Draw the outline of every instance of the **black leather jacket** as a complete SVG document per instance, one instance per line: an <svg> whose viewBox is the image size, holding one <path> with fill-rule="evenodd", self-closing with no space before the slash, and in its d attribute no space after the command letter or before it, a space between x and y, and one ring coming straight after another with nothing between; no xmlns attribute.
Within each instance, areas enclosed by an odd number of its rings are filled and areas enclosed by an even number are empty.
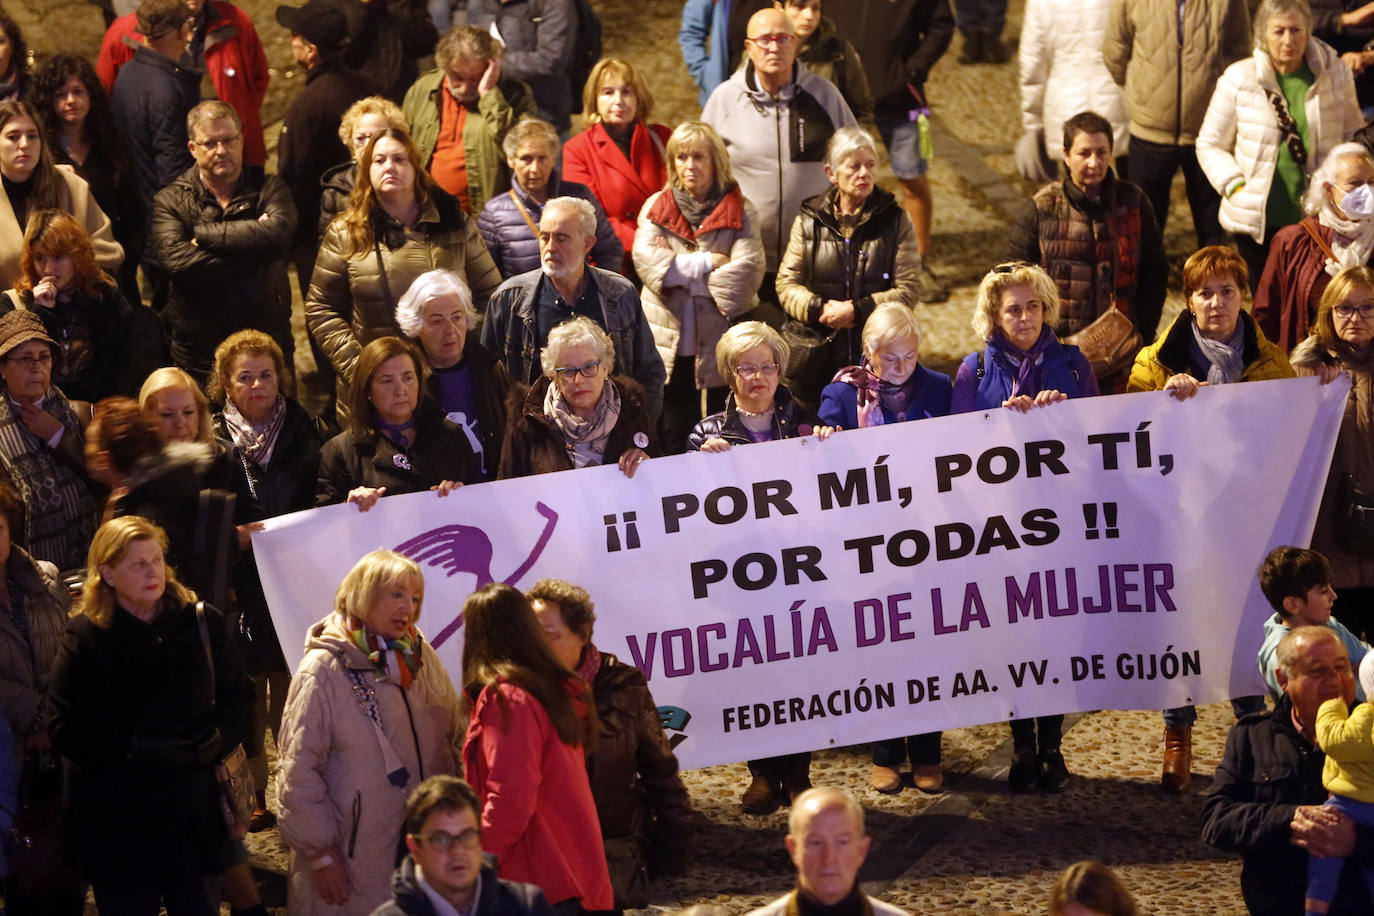
<svg viewBox="0 0 1374 916"><path fill-rule="evenodd" d="M688 437L687 451L699 451L706 441L713 438L722 438L733 445L751 444L753 440L739 417L733 392L728 395L724 411L708 416L697 423ZM817 418L795 402L786 387L780 384L774 396L774 440L794 438L810 435L819 423Z"/></svg>

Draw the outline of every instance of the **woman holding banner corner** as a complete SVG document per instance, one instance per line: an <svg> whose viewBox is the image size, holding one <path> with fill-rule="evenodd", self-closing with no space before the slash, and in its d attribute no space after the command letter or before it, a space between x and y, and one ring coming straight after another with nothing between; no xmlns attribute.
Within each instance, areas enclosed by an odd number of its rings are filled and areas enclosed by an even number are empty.
<svg viewBox="0 0 1374 916"><path fill-rule="evenodd" d="M1127 391L1167 391L1181 402L1192 398L1201 387L1241 382L1294 377L1294 372L1282 350L1267 340L1254 319L1243 310L1244 296L1249 291L1247 262L1226 246L1207 246L1193 253L1184 264L1182 282L1187 309L1182 311L1165 334L1138 353L1128 381ZM1163 710L1165 729L1161 785L1167 792L1182 793L1191 786L1191 730L1197 714L1192 705ZM1237 718L1263 709L1263 696L1233 697L1232 706Z"/></svg>
<svg viewBox="0 0 1374 916"><path fill-rule="evenodd" d="M919 366L920 329L911 309L899 303L886 303L876 307L862 329L862 364L843 368L822 392L819 413L822 421L837 428L854 429L948 415L950 409L951 385L948 376ZM917 789L932 793L942 786L940 731L923 734L888 739L872 743L873 767L871 777L873 789L886 794L900 793L902 786L900 767L909 756L912 764L912 778Z"/></svg>
<svg viewBox="0 0 1374 916"><path fill-rule="evenodd" d="M958 413L1003 407L1024 413L1072 398L1095 396L1100 392L1089 362L1076 347L1061 343L1052 329L1058 313L1060 299L1054 282L1041 267L1014 261L994 267L982 280L971 326L986 342L986 348L965 357L954 380L951 413ZM1036 787L1045 792L1062 792L1070 777L1060 749L1063 715L1010 720L1015 756L1007 779L1012 792L1024 792Z"/></svg>
<svg viewBox="0 0 1374 916"><path fill-rule="evenodd" d="M726 452L734 446L814 435L819 439L827 439L835 428L819 424L816 418L797 404L786 387L778 383L789 358L789 346L778 332L761 321L747 321L733 326L720 337L715 350L718 369L731 387L724 410L699 421L688 438L687 450L714 453ZM794 799L811 786L809 776L810 752L747 761L752 779L741 801L745 813L764 814L774 812L784 798Z"/></svg>

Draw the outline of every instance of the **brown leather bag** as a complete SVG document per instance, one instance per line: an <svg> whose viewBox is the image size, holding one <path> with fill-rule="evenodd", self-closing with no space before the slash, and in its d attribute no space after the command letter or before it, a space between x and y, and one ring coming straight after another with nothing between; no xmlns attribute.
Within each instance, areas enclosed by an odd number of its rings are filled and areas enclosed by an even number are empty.
<svg viewBox="0 0 1374 916"><path fill-rule="evenodd" d="M1091 366L1095 377L1100 380L1129 369L1137 352L1143 345L1143 339L1129 318L1114 304L1086 327L1074 334L1064 337L1063 343L1078 347Z"/></svg>

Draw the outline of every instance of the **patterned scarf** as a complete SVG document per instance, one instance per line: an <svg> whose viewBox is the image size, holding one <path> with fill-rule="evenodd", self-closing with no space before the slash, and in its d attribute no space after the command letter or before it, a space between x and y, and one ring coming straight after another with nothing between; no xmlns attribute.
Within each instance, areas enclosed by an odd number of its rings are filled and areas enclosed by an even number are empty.
<svg viewBox="0 0 1374 916"><path fill-rule="evenodd" d="M916 376L914 372L902 385L895 385L882 380L872 371L866 356L862 364L841 369L833 378L832 382L843 382L851 385L857 389L857 411L858 429L879 426L887 423L882 409L890 411L898 422L908 419L907 408L913 396Z"/></svg>
<svg viewBox="0 0 1374 916"><path fill-rule="evenodd" d="M25 516L27 545L31 556L54 563L61 571L85 566L87 549L96 527L97 508L83 478L74 466L61 459L59 451L50 449L26 428L7 392L0 391L0 466L15 486L27 509ZM50 387L42 400L43 409L62 423L66 431L63 436L80 436L80 425L68 402L56 389Z"/></svg>
<svg viewBox="0 0 1374 916"><path fill-rule="evenodd" d="M232 400L227 399L222 414L231 439L246 459L259 467L266 467L270 462L276 441L282 427L285 414L285 399L279 395L272 407L269 415L262 425L254 425L243 416Z"/></svg>
<svg viewBox="0 0 1374 916"><path fill-rule="evenodd" d="M1025 394L1033 397L1038 394L1041 388L1041 368L1044 350L1056 339L1052 331L1047 325L1042 328L1040 336L1029 350L1021 350L1003 336L998 341L1000 347L1017 370L1010 396Z"/></svg>
<svg viewBox="0 0 1374 916"><path fill-rule="evenodd" d="M345 616L345 624L349 638L368 658L378 671L400 685L404 689L412 684L422 665L421 647L423 642L413 625L408 627L405 635L395 640L388 640L367 630L363 624L351 617ZM394 672L391 667L393 659L395 664Z"/></svg>
<svg viewBox="0 0 1374 916"><path fill-rule="evenodd" d="M1211 385L1216 385L1232 383L1237 381L1244 369L1243 357L1244 335L1243 319L1238 319L1235 329L1229 340L1222 342L1209 339L1199 331L1195 317L1192 323L1192 355L1197 362L1208 365L1207 382Z"/></svg>
<svg viewBox="0 0 1374 916"><path fill-rule="evenodd" d="M544 414L559 429L571 454L575 469L600 464L609 435L618 420L621 407L621 396L615 383L608 378L604 383L601 395L591 418L584 419L576 415L561 394L556 383L551 382L546 391L544 402Z"/></svg>

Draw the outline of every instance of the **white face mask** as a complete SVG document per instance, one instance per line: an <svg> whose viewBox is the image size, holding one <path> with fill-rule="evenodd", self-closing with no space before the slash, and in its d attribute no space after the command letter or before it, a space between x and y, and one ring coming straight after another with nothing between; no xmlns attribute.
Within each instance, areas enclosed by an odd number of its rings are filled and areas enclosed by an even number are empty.
<svg viewBox="0 0 1374 916"><path fill-rule="evenodd" d="M1350 192L1346 193L1340 204L1340 209L1349 217L1354 220L1365 220L1374 215L1374 188L1366 184L1362 184Z"/></svg>

